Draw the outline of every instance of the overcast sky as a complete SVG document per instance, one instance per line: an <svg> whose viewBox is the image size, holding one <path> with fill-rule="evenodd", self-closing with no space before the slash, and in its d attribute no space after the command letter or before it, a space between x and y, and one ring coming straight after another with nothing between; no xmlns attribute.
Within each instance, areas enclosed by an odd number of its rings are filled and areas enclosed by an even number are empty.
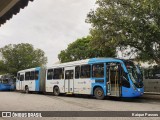
<svg viewBox="0 0 160 120"><path fill-rule="evenodd" d="M29 2L29 4L25 9L21 9L20 13L19 13L0 27L0 48L5 46L6 45L10 44L27 43L33 44L35 48L39 48L43 50L48 59L48 63L47 66L53 65L54 63L58 61L58 55L60 51L66 49L68 44L71 43L77 39L85 36L89 34L89 30L90 26L89 24L85 23L86 16L90 9L94 9L95 7L95 1L97 0L34 0L34 2Z"/></svg>

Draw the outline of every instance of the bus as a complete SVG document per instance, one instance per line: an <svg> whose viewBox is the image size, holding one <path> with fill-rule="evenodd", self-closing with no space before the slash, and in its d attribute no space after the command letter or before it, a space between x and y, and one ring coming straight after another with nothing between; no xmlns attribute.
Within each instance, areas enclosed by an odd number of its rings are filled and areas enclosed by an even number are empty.
<svg viewBox="0 0 160 120"><path fill-rule="evenodd" d="M140 71L132 61L114 58L90 58L92 59L88 59L77 61L65 63L53 65L52 67L47 67L45 71L41 74L45 74L45 78L40 80L44 81L43 85L45 89L45 92L52 93L56 96L60 95L61 94L80 94L93 95L98 99L104 99L105 96L124 97L137 97L142 96L144 92L144 88ZM30 89L28 82L25 78L26 74L26 73L31 70L23 70L23 74L19 74L22 72L18 72L19 76L23 76L23 82L21 77L18 78L24 83L21 83L23 87L23 90L31 91L34 89ZM34 82L34 86L36 86L36 82ZM26 88L27 85L27 90Z"/></svg>
<svg viewBox="0 0 160 120"><path fill-rule="evenodd" d="M143 77L144 81L143 79L144 87L144 91L147 93L160 93L160 66L154 65L156 66L145 68L143 68L144 74L144 79Z"/></svg>
<svg viewBox="0 0 160 120"><path fill-rule="evenodd" d="M32 68L24 70L18 71L17 75L16 86L16 90L26 91L24 92L28 93L30 91L40 92L45 91L45 69L40 67L35 67L37 68Z"/></svg>
<svg viewBox="0 0 160 120"><path fill-rule="evenodd" d="M133 62L125 60L118 59L112 58L92 58L94 59L90 59L72 62L55 65L46 69L46 92L53 92L55 96L61 94L59 93L74 94L86 94L93 95L98 99L102 99L106 96L127 97L137 97L142 95L144 91L143 84L140 76L141 76Z"/></svg>
<svg viewBox="0 0 160 120"><path fill-rule="evenodd" d="M0 75L0 91L9 91L7 90L11 91L9 90L15 90L15 80L14 76L7 74L3 74L5 75Z"/></svg>

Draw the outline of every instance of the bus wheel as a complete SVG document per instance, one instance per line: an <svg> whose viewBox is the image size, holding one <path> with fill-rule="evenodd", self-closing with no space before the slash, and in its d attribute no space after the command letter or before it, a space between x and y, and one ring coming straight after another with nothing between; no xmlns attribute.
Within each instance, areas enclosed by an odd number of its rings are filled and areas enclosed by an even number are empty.
<svg viewBox="0 0 160 120"><path fill-rule="evenodd" d="M28 86L25 86L25 93L28 94L29 93L29 89Z"/></svg>
<svg viewBox="0 0 160 120"><path fill-rule="evenodd" d="M60 92L59 87L56 86L55 88L54 86L53 93L55 96L59 96L60 94Z"/></svg>
<svg viewBox="0 0 160 120"><path fill-rule="evenodd" d="M94 91L94 96L95 94L96 99L100 99L100 100L104 99L104 92L102 88L101 87L97 87Z"/></svg>

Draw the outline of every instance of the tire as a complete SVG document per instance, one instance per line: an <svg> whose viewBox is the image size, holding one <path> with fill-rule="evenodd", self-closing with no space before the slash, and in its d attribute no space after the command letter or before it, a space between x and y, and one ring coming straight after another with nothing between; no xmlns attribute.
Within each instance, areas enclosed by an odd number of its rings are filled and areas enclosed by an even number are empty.
<svg viewBox="0 0 160 120"><path fill-rule="evenodd" d="M29 93L29 89L27 85L25 88L25 93L28 94Z"/></svg>
<svg viewBox="0 0 160 120"><path fill-rule="evenodd" d="M56 86L55 88L54 86L53 93L55 96L59 96L60 94L60 92L59 87Z"/></svg>
<svg viewBox="0 0 160 120"><path fill-rule="evenodd" d="M104 92L102 88L101 87L97 87L94 91L94 96L95 94L96 99L103 100L104 98Z"/></svg>

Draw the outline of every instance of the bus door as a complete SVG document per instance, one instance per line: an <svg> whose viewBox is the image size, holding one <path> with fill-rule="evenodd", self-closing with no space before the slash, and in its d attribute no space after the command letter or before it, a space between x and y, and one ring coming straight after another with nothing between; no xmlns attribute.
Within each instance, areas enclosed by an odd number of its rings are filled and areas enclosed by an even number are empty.
<svg viewBox="0 0 160 120"><path fill-rule="evenodd" d="M68 93L73 93L73 88L74 90L73 86L74 82L74 68L72 67L69 67L65 68L65 81L64 79L65 84L64 82L65 88L65 92Z"/></svg>
<svg viewBox="0 0 160 120"><path fill-rule="evenodd" d="M23 90L23 85L24 87L23 83L24 85L24 73L20 73L20 77L19 86L19 90Z"/></svg>
<svg viewBox="0 0 160 120"><path fill-rule="evenodd" d="M106 84L107 88L107 95L110 96L117 96L117 97L121 96L121 78L122 68L120 63L116 63L112 62L113 63L107 63L106 68L107 66L106 70L107 68L106 72L107 72L106 76L107 74L107 84L106 82L107 86Z"/></svg>

